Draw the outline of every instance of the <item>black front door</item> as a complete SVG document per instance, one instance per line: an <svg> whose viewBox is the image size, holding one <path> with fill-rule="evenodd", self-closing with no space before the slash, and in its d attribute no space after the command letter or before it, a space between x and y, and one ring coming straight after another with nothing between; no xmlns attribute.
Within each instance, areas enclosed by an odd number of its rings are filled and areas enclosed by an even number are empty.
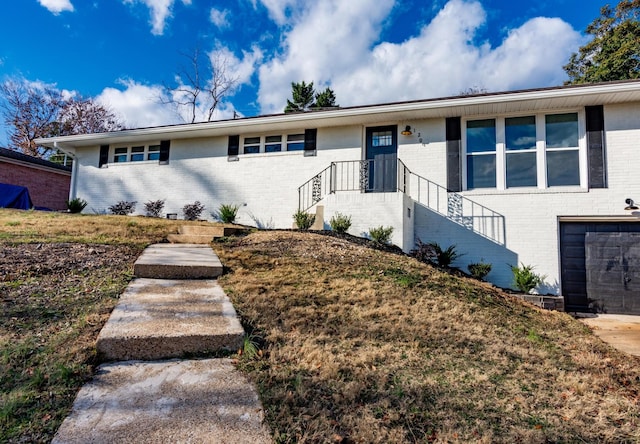
<svg viewBox="0 0 640 444"><path fill-rule="evenodd" d="M366 155L368 175L368 187L367 191L374 192L393 192L397 191L397 125L389 125L391 126L373 127L367 128L366 133Z"/></svg>

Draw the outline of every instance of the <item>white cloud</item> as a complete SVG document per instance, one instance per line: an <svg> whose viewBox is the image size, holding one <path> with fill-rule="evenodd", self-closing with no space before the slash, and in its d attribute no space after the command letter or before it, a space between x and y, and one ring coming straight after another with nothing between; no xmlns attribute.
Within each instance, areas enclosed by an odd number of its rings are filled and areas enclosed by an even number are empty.
<svg viewBox="0 0 640 444"><path fill-rule="evenodd" d="M250 83L252 77L256 70L256 68L263 58L263 53L261 49L255 46L249 51L242 51L242 59L239 58L232 52L228 48L220 47L211 51L208 55L212 63L216 63L216 60L224 64L224 68L229 76L236 79L236 87Z"/></svg>
<svg viewBox="0 0 640 444"><path fill-rule="evenodd" d="M221 29L229 27L230 24L228 20L229 10L222 10L211 8L210 13L210 19L211 23L215 24L217 27Z"/></svg>
<svg viewBox="0 0 640 444"><path fill-rule="evenodd" d="M124 122L127 128L156 126L181 123L182 119L171 106L161 103L160 99L163 95L163 88L158 85L144 85L131 80L121 81L125 89L106 88L95 98L97 102L107 107L116 113Z"/></svg>
<svg viewBox="0 0 640 444"><path fill-rule="evenodd" d="M433 20L422 28L419 34L400 43L378 42L384 22L393 5L391 0L355 0L347 3L333 0L314 4L292 24L292 29L285 34L282 52L260 68L259 102L263 113L281 112L290 93L290 82L303 80L315 82L318 90L329 84L336 93L338 103L343 106L444 96L454 94L473 86L495 91L560 84L565 77L562 66L582 42L580 34L559 18L533 18L510 32L499 46L493 47L487 42L476 42L478 29L487 24L485 11L479 1L451 0L441 9ZM288 0L269 0L281 12L285 11Z"/></svg>
<svg viewBox="0 0 640 444"><path fill-rule="evenodd" d="M75 10L70 0L38 0L41 5L46 8L52 13L56 15L60 14L62 12L67 11L71 12Z"/></svg>
<svg viewBox="0 0 640 444"><path fill-rule="evenodd" d="M260 82L259 101L263 112L269 113L282 111L290 92L292 81L314 81L316 87L321 87L341 73L349 73L366 61L371 46L378 39L382 24L393 6L393 0L352 0L348 2L340 0L328 0L323 2L315 2L294 20L292 29L285 34L284 50L282 54L260 68Z"/></svg>
<svg viewBox="0 0 640 444"><path fill-rule="evenodd" d="M157 35L162 35L164 32L165 25L168 18L172 16L172 12L173 6L176 0L122 0L126 4L132 4L136 2L144 3L150 10L151 14L152 34ZM192 0L181 0L184 5L190 5Z"/></svg>

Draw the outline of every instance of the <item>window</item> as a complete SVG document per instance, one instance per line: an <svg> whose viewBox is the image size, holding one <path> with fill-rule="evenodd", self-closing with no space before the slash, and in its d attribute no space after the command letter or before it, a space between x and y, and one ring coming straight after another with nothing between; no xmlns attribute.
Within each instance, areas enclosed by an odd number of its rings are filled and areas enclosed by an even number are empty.
<svg viewBox="0 0 640 444"><path fill-rule="evenodd" d="M244 138L244 148L243 153L246 154L252 154L259 153L260 151L261 138L259 137L248 137Z"/></svg>
<svg viewBox="0 0 640 444"><path fill-rule="evenodd" d="M114 153L114 158L113 163L127 162L128 158L128 148L126 147L123 147L119 148L115 148Z"/></svg>
<svg viewBox="0 0 640 444"><path fill-rule="evenodd" d="M467 121L466 137L467 145L467 188L488 188L496 186L496 123L495 119L487 119L483 120Z"/></svg>
<svg viewBox="0 0 640 444"><path fill-rule="evenodd" d="M274 152L280 152L282 149L282 138L281 134L276 136L267 136L265 140L265 152L269 153Z"/></svg>
<svg viewBox="0 0 640 444"><path fill-rule="evenodd" d="M377 131L372 133L372 146L376 147L393 146L393 136L392 131Z"/></svg>
<svg viewBox="0 0 640 444"><path fill-rule="evenodd" d="M578 141L579 137L577 112L567 114L557 114L545 116L546 149L547 167L547 180L548 186L580 185L579 162L579 148Z"/></svg>
<svg viewBox="0 0 640 444"><path fill-rule="evenodd" d="M155 160L159 160L160 156L160 145L150 145L148 149L147 160L153 161Z"/></svg>
<svg viewBox="0 0 640 444"><path fill-rule="evenodd" d="M160 157L160 144L156 145L140 145L129 147L118 147L114 149L113 163L136 162L140 162L146 160L152 161L154 160L158 161Z"/></svg>
<svg viewBox="0 0 640 444"><path fill-rule="evenodd" d="M300 151L304 150L305 140L305 134L293 134L287 136L287 151Z"/></svg>
<svg viewBox="0 0 640 444"><path fill-rule="evenodd" d="M466 152L466 188L497 188L575 186L581 186L580 136L580 125L577 111L572 113L519 116L467 121L464 133Z"/></svg>
<svg viewBox="0 0 640 444"><path fill-rule="evenodd" d="M143 161L144 159L145 146L133 146L131 150L131 159L130 159L132 162L137 161Z"/></svg>
<svg viewBox="0 0 640 444"><path fill-rule="evenodd" d="M536 151L536 121L535 116L528 116L526 117L517 117L505 119L505 140L506 162L506 184L507 188L513 187L532 186L537 186Z"/></svg>

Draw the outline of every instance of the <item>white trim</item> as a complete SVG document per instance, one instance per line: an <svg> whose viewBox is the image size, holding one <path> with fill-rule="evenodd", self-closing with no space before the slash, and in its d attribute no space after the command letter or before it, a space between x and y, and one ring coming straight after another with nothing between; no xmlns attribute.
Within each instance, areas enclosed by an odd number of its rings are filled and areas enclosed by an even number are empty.
<svg viewBox="0 0 640 444"><path fill-rule="evenodd" d="M38 139L34 142L46 146L51 146L57 142L62 150L85 146L93 146L107 143L112 144L125 140L129 142L152 139L179 139L274 131L288 131L295 128L324 127L359 124L378 126L384 121L400 121L461 116L475 116L494 112L498 114L514 112L528 106L534 113L543 112L542 108L551 110L636 101L640 101L640 81L629 81L567 87L557 87L545 89L499 93L357 107L302 113L281 114L230 120L127 130L114 132ZM523 102L533 102L529 106Z"/></svg>

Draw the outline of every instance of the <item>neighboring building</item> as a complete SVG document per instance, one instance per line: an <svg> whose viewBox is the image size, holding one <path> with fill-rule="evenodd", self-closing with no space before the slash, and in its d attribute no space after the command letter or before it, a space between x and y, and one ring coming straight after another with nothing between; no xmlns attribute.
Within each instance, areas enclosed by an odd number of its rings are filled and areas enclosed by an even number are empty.
<svg viewBox="0 0 640 444"><path fill-rule="evenodd" d="M66 200L68 199L71 179L71 168L4 148L0 148L0 183L22 186L28 188L34 207L55 210L63 210L67 209Z"/></svg>
<svg viewBox="0 0 640 444"><path fill-rule="evenodd" d="M512 286L511 264L525 263L547 277L541 293L564 294L567 310L585 310L596 305L602 310L640 314L640 245L635 240L640 234L639 214L625 199L640 200L640 80L465 96L173 126L44 139L38 142L75 156L71 195L89 201L88 211L102 212L119 200L138 201L138 211L147 200L166 199L166 212L180 214L183 205L199 200L212 212L222 203L240 204L239 222L261 226L291 228L293 214L298 208L313 212L321 205L325 228L336 211L353 217L352 234L361 235L380 225L394 226L393 242L409 252L418 239L446 246L454 244L463 256L454 264L466 271L466 264L482 260L494 264L487 280L504 287Z"/></svg>

